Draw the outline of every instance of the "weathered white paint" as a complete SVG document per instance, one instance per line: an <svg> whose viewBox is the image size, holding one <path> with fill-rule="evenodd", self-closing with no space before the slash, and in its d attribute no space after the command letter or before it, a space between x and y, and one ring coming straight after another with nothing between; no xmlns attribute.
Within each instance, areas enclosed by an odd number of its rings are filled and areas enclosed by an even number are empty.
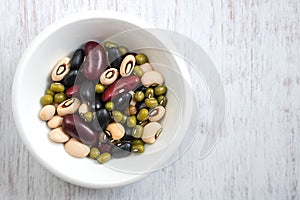
<svg viewBox="0 0 300 200"><path fill-rule="evenodd" d="M0 199L300 199L300 93L300 1L294 0L256 1L258 0L216 1L181 0L171 1L154 0L144 1L105 0L99 1L93 0L83 1L51 0L47 1L35 0L25 0L23 1L1 1L0 22L1 26L0 39L1 50L0 59L0 112ZM155 173L142 181L120 188L100 190L85 189L67 183L55 177L38 164L29 154L20 140L13 121L10 102L11 85L18 61L31 40L46 26L70 14L92 9L121 11L143 19L157 27L177 31L188 36L201 45L215 63L223 81L226 95L226 131L213 152L204 160L199 160L195 154L187 154L171 166Z"/></svg>

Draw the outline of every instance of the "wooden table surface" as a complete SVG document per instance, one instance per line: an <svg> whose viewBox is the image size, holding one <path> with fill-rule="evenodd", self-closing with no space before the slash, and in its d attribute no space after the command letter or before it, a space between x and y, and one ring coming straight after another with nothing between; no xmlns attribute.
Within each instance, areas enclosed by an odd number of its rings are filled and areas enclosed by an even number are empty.
<svg viewBox="0 0 300 200"><path fill-rule="evenodd" d="M300 49L300 0L273 0L260 1L256 0L218 1L179 0L173 1L151 0L146 1L104 0L72 0L28 0L18 1L1 1L0 12L1 31L0 38L1 51L0 58L0 170L0 199L142 199L282 199L300 199ZM213 60L221 77L226 97L226 117L224 134L210 155L202 161L192 154L187 154L170 166L159 171L136 183L119 188L98 190L82 188L62 181L44 169L28 152L20 139L15 126L11 109L11 90L14 73L22 54L34 37L48 25L66 16L82 11L95 9L120 11L145 20L156 27L179 32L189 37L200 45Z"/></svg>

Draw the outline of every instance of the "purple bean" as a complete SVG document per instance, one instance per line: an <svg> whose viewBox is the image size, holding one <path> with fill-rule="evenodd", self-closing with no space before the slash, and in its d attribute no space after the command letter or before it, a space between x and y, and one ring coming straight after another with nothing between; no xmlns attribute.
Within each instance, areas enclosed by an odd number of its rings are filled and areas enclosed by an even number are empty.
<svg viewBox="0 0 300 200"><path fill-rule="evenodd" d="M106 60L106 54L104 48L99 44L93 48L91 47L86 47L87 55L85 60L83 64L83 71L87 79L92 80L100 79L99 78L100 76L103 71L105 70L107 61Z"/></svg>
<svg viewBox="0 0 300 200"><path fill-rule="evenodd" d="M98 133L94 131L84 122L77 116L75 115L70 114L65 116L64 117L62 127L63 131L72 137L73 137L85 144L89 146L91 146L95 145L98 141Z"/></svg>

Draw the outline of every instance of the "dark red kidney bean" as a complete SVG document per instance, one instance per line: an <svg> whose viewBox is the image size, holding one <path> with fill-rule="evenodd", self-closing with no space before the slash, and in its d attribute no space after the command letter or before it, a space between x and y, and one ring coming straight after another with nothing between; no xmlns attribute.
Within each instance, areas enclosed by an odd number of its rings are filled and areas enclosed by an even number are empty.
<svg viewBox="0 0 300 200"><path fill-rule="evenodd" d="M131 153L131 143L129 142L122 142L117 144L112 147L111 154L113 158L121 158L129 156Z"/></svg>
<svg viewBox="0 0 300 200"><path fill-rule="evenodd" d="M62 81L63 85L67 88L68 88L74 85L76 79L78 74L78 70L71 70L64 78Z"/></svg>
<svg viewBox="0 0 300 200"><path fill-rule="evenodd" d="M111 67L118 69L120 68L120 65L123 59L122 56L119 51L118 48L114 47L112 47L107 50L108 55L108 59Z"/></svg>
<svg viewBox="0 0 300 200"><path fill-rule="evenodd" d="M75 69L78 70L83 62L84 60L84 50L82 49L77 49L74 53L71 59L71 69Z"/></svg>
<svg viewBox="0 0 300 200"><path fill-rule="evenodd" d="M99 43L94 41L90 41L86 43L84 49L85 55L87 56L91 50L93 50L97 45L98 47Z"/></svg>
<svg viewBox="0 0 300 200"><path fill-rule="evenodd" d="M128 92L131 90L133 90L139 85L140 81L139 77L135 76L127 76L129 77L124 77L119 79L109 86L108 86L104 92L101 97L102 101L106 102L107 101L111 100L121 93Z"/></svg>
<svg viewBox="0 0 300 200"><path fill-rule="evenodd" d="M104 130L108 127L107 126L111 120L111 117L109 112L104 108L97 110L96 113L96 117L102 129Z"/></svg>
<svg viewBox="0 0 300 200"><path fill-rule="evenodd" d="M119 95L113 100L114 104L114 109L117 110L122 111L126 108L129 107L130 102L132 98L132 95L128 93L123 93Z"/></svg>
<svg viewBox="0 0 300 200"><path fill-rule="evenodd" d="M65 95L66 93L67 97L73 97L74 95L74 97L79 95L80 87L80 85L74 85L72 86L66 90Z"/></svg>
<svg viewBox="0 0 300 200"><path fill-rule="evenodd" d="M95 88L94 83L89 80L87 80L82 83L81 82L80 89L80 95L81 99L83 99L90 102L94 102L95 96Z"/></svg>
<svg viewBox="0 0 300 200"><path fill-rule="evenodd" d="M90 128L88 124L81 120L81 118L75 115L70 114L63 117L62 128L64 132L75 138L85 144L89 146L93 146L93 145L97 144L98 140L98 133L94 131Z"/></svg>
<svg viewBox="0 0 300 200"><path fill-rule="evenodd" d="M95 98L93 102L89 102L89 104L90 108L94 111L96 111L102 108L104 108L105 105L104 102L101 101L101 94L97 94L96 93Z"/></svg>
<svg viewBox="0 0 300 200"><path fill-rule="evenodd" d="M83 72L87 79L92 80L99 79L100 76L103 71L105 70L106 66L106 54L104 49L100 44L96 46L91 50L89 51L83 64Z"/></svg>

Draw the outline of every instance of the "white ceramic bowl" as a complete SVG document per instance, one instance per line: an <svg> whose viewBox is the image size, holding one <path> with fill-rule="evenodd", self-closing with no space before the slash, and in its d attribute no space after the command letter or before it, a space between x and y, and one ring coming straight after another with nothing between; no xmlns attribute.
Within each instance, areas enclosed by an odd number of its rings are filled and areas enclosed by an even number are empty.
<svg viewBox="0 0 300 200"><path fill-rule="evenodd" d="M81 159L74 158L66 153L62 144L56 144L48 140L48 135L49 129L44 122L38 118L38 114L41 108L39 101L47 87L47 81L50 73L55 63L62 57L69 55L81 45L90 40L95 40L102 41L110 37L128 30L136 28L145 28L149 27L146 23L140 20L123 14L112 12L87 12L68 17L50 26L38 35L30 45L20 61L15 76L13 87L12 96L13 112L17 128L22 139L27 148L30 152L44 167L57 176L68 182L81 186L91 188L103 188L120 186L128 184L143 178L151 172L167 164L166 161L178 147L184 136L185 130L188 125L193 104L186 89L184 82L179 74L173 73L176 71L187 73L183 65L179 66L175 59L153 50L149 49L141 50L148 55L155 68L163 73L166 80L166 84L169 88L169 98L166 117L163 123L164 128L163 132L156 143L148 147L144 155L138 156L131 156L127 158L111 160L112 165L101 165L90 159L85 158ZM152 45L157 43L158 47L163 45L161 41L148 35L146 31L139 29L139 35L144 37L127 36L126 41L117 41L117 36L114 41L124 45L131 49L136 49L142 47L146 47L147 43ZM132 173L135 169L132 164L139 160L142 163L149 163L149 169L145 170L140 173ZM174 71L168 68L162 66L172 66ZM123 165L124 169L117 167ZM145 38L141 40L137 38Z"/></svg>

